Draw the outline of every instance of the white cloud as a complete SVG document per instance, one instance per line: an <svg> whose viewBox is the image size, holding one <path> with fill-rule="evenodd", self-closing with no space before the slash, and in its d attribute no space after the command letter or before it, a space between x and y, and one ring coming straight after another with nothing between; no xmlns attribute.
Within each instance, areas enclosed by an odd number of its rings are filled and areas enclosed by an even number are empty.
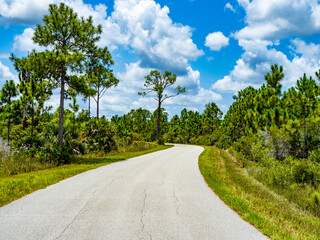
<svg viewBox="0 0 320 240"><path fill-rule="evenodd" d="M232 12L236 12L236 11L232 5L228 2L225 6L224 9L228 9L232 11Z"/></svg>
<svg viewBox="0 0 320 240"><path fill-rule="evenodd" d="M58 4L62 2L66 4L72 8L81 16L86 17L92 16L95 24L101 24L106 17L106 11L107 7L103 4L99 4L93 7L91 4L86 4L81 0L23 0L14 0L8 1L4 0L0 0L0 24L6 25L15 24L31 26L41 22L43 15L48 13L49 4Z"/></svg>
<svg viewBox="0 0 320 240"><path fill-rule="evenodd" d="M238 0L239 5L243 7L246 12L246 16L245 20L248 25L233 35L238 39L268 39L273 40L293 36L305 36L320 32L320 3L316 0L301 0L297 1L287 0L253 0L249 2L249 0Z"/></svg>
<svg viewBox="0 0 320 240"><path fill-rule="evenodd" d="M31 8L35 3L31 0L22 1L20 0L14 0L13 4L3 3L5 8L13 11L10 14L0 17L9 22L11 18L20 17L23 21L29 18L34 20L34 23L39 22L45 12L46 13L49 3L53 3L64 2L74 9L74 11L85 17L92 16L95 24L101 24L103 28L103 33L98 46L107 46L112 50L116 49L120 46L130 47L140 58L141 66L145 68L157 68L163 70L169 70L176 73L187 73L188 60L196 60L199 56L203 55L203 51L198 49L191 39L192 33L192 29L188 26L172 22L169 16L169 7L162 7L153 0L115 0L114 9L111 16L107 17L106 12L107 7L102 4L94 6L88 4L84 4L82 0L70 0L60 1L56 0L46 1L37 7L37 13L28 15L27 12L21 16L15 12L25 12L24 8ZM22 35L16 36L15 45L16 49L24 50L31 45L31 29L27 28ZM15 11L11 10L14 6L18 9Z"/></svg>
<svg viewBox="0 0 320 240"><path fill-rule="evenodd" d="M224 92L230 92L234 93L248 86L259 87L265 82L264 77L265 74L270 71L270 66L274 64L283 65L285 76L283 80L283 84L285 88L295 85L296 81L305 73L314 77L315 72L320 69L320 46L312 43L308 44L301 40L297 39L291 41L291 48L294 52L295 56L291 62L285 54L273 48L273 43L269 41L255 40L240 40L239 44L245 51L230 74L219 80L212 85L212 89Z"/></svg>
<svg viewBox="0 0 320 240"><path fill-rule="evenodd" d="M46 49L33 42L32 38L35 30L31 28L26 28L21 35L16 35L14 39L13 50L17 50L25 52L30 51L34 49L38 51L42 51Z"/></svg>
<svg viewBox="0 0 320 240"><path fill-rule="evenodd" d="M133 0L129 1L123 0L115 0L114 11L112 14L112 20L120 26L120 32L128 36L130 47L138 54L141 59L141 66L144 68L157 68L163 70L168 70L177 73L185 73L188 66L188 60L196 60L199 56L203 55L203 51L198 49L191 39L192 31L190 27L175 23L174 24L169 16L169 8L165 6L163 8L153 0Z"/></svg>
<svg viewBox="0 0 320 240"><path fill-rule="evenodd" d="M212 85L212 89L217 90L221 92L226 92L235 93L242 89L246 88L248 86L259 87L260 84L255 81L263 79L261 73L256 72L255 70L251 69L249 65L245 63L242 59L237 60L237 64L231 72L230 75L225 76L224 78L217 81Z"/></svg>
<svg viewBox="0 0 320 240"><path fill-rule="evenodd" d="M248 0L238 0L238 4L244 8L245 8L249 5L250 1Z"/></svg>
<svg viewBox="0 0 320 240"><path fill-rule="evenodd" d="M108 46L109 50L112 51L118 48L119 44L121 46L125 46L129 45L129 35L122 33L119 25L113 21L111 17L108 17L102 24L102 30L103 30L100 41L99 40L98 46L102 47L107 46Z"/></svg>
<svg viewBox="0 0 320 240"><path fill-rule="evenodd" d="M220 51L222 47L225 47L229 45L229 38L225 37L222 32L215 32L210 34L206 37L205 46L209 47L212 51Z"/></svg>
<svg viewBox="0 0 320 240"><path fill-rule="evenodd" d="M296 84L296 82L299 78L303 76L303 73L307 73L308 76L315 78L315 72L320 70L320 44L317 45L313 43L308 44L303 41L299 39L291 40L292 48L296 55L290 63L287 68L287 76L284 80L284 85L289 87Z"/></svg>
<svg viewBox="0 0 320 240"><path fill-rule="evenodd" d="M285 77L283 81L284 88L293 86L300 77L305 73L314 77L314 72L320 68L320 46L313 43L307 43L298 39L292 40L289 47L295 57L291 60L282 52L275 48L281 47L280 40L283 38L312 35L316 33L320 33L320 3L316 0L301 0L297 1L285 0L238 0L239 6L243 7L246 13L245 22L247 26L232 35L238 39L239 46L243 48L244 52L229 75L217 81L212 85L212 89L224 92L236 92L248 86L259 87L264 83L264 75L270 71L270 66L277 63L284 66Z"/></svg>
<svg viewBox="0 0 320 240"><path fill-rule="evenodd" d="M0 2L0 23L4 25L17 24L21 24L26 25L38 23L42 18L42 16L46 13L48 9L48 4L56 2L53 0L40 0L42 1L34 0L14 0L10 1L2 0Z"/></svg>
<svg viewBox="0 0 320 240"><path fill-rule="evenodd" d="M17 81L17 77L12 73L11 72L9 68L0 61L0 85L2 86L5 82L7 80L13 80Z"/></svg>

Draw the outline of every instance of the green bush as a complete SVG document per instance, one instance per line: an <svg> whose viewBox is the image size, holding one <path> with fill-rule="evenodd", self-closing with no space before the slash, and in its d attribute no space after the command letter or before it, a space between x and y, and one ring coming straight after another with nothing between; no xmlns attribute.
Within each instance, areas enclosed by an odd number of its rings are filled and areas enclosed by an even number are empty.
<svg viewBox="0 0 320 240"><path fill-rule="evenodd" d="M310 161L314 162L312 163L316 163L320 164L320 149L315 149L317 150L312 151L309 156Z"/></svg>
<svg viewBox="0 0 320 240"><path fill-rule="evenodd" d="M311 200L314 205L319 206L320 204L320 193L318 192L314 192L311 197Z"/></svg>
<svg viewBox="0 0 320 240"><path fill-rule="evenodd" d="M304 183L311 184L314 186L318 183L320 183L320 169L319 165L316 165L311 162L307 159L300 159L302 160L295 161L293 167L293 174L294 178L297 183Z"/></svg>
<svg viewBox="0 0 320 240"><path fill-rule="evenodd" d="M66 145L61 145L57 144L52 146L41 149L38 154L39 156L40 161L45 162L49 162L53 163L57 165L69 164L73 158L73 154L72 149L70 146Z"/></svg>
<svg viewBox="0 0 320 240"><path fill-rule="evenodd" d="M106 153L117 149L116 140L116 136L115 130L113 126L108 120L103 117L99 119L92 119L87 123L85 127L84 138L88 148L90 152L103 150Z"/></svg>

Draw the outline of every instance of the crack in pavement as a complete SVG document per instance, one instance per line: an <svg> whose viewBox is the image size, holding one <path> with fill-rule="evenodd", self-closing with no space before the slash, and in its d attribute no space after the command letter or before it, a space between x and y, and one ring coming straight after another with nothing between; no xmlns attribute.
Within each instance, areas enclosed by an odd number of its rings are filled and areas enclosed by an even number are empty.
<svg viewBox="0 0 320 240"><path fill-rule="evenodd" d="M73 219L64 229L56 239L55 237L55 240L59 239L64 233L74 222L85 208L87 207L88 203L92 200L96 193L104 188L112 182L113 181L110 181L102 187L96 190L92 193L90 198L86 201L85 205L81 208L77 214Z"/></svg>
<svg viewBox="0 0 320 240"><path fill-rule="evenodd" d="M91 196L87 201L84 206L80 209L78 213L74 218L64 229L56 239L55 237L55 240L60 238L69 227L71 226L81 213L86 207L88 204L90 202L97 192L105 188L109 185L110 185L114 182L116 178L120 178L118 177L114 177L105 184L104 185L104 186L94 191ZM121 178L127 174L124 174L119 177Z"/></svg>
<svg viewBox="0 0 320 240"><path fill-rule="evenodd" d="M143 220L143 215L145 208L146 199L147 195L146 193L146 189L145 188L143 193L144 193L143 207L141 211L141 214L140 221L142 225L141 232L143 232L145 227Z"/></svg>
<svg viewBox="0 0 320 240"><path fill-rule="evenodd" d="M177 205L176 210L176 214L179 215L179 200L176 194L176 192L174 189L174 195Z"/></svg>
<svg viewBox="0 0 320 240"><path fill-rule="evenodd" d="M143 221L144 213L146 204L146 200L147 196L146 190L145 188L143 193L144 193L143 207L140 214L141 214L140 221L142 225L142 227L140 231L142 234L144 231L145 225ZM148 232L146 232L148 235L150 239L151 240L152 240L152 235Z"/></svg>

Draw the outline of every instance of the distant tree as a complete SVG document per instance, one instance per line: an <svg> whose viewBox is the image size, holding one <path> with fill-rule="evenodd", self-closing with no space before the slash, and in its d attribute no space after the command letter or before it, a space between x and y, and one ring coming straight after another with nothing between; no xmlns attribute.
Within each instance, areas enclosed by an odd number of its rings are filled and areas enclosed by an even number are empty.
<svg viewBox="0 0 320 240"><path fill-rule="evenodd" d="M287 108L290 108L292 113L298 118L303 117L303 154L303 158L307 158L306 139L306 119L314 110L317 104L317 99L318 87L315 81L312 77L308 78L305 73L304 76L300 78L297 82L297 86L294 88L290 88L286 94L285 92L285 101Z"/></svg>
<svg viewBox="0 0 320 240"><path fill-rule="evenodd" d="M177 77L174 73L172 76L172 73L167 71L163 74L156 70L154 70L144 78L146 79L144 85L143 92L139 92L138 94L144 96L150 93L154 92L156 95L156 100L158 104L157 113L157 139L159 142L161 133L160 125L161 111L161 106L163 102L167 99L178 96L180 93L184 93L185 92L185 88L180 86L177 86L175 90L176 94L170 94L165 92L166 89L175 84Z"/></svg>
<svg viewBox="0 0 320 240"><path fill-rule="evenodd" d="M212 102L205 105L205 109L203 115L204 126L207 131L204 132L208 133L208 130L211 134L212 133L214 129L218 127L219 123L220 120L223 114L222 112L215 103Z"/></svg>
<svg viewBox="0 0 320 240"><path fill-rule="evenodd" d="M314 79L311 78L313 77L307 78L305 73L304 76L297 81L297 85L296 89L299 91L297 96L299 101L298 100L300 111L302 112L304 119L304 151L303 158L307 157L306 148L306 117L314 110L316 103L317 88L318 88L316 83Z"/></svg>
<svg viewBox="0 0 320 240"><path fill-rule="evenodd" d="M272 74L268 73L265 75L265 79L267 83L268 86L274 89L276 95L280 96L281 94L281 88L282 86L280 82L283 79L284 75L283 70L283 66L278 67L278 65L276 64L271 66L271 73Z"/></svg>
<svg viewBox="0 0 320 240"><path fill-rule="evenodd" d="M58 6L53 4L49 4L49 15L45 15L43 18L43 25L37 25L34 35L33 40L41 46L46 46L50 50L34 55L43 61L48 69L55 86L60 88L60 101L59 124L59 144L62 145L63 141L63 127L64 101L66 94L66 85L80 92L85 92L89 87L85 77L80 74L83 73L88 55L96 50L95 44L100 38L102 31L101 25L93 26L92 16L85 20L84 18L78 18L71 8L62 3Z"/></svg>
<svg viewBox="0 0 320 240"><path fill-rule="evenodd" d="M18 73L20 84L19 83L18 88L19 92L23 95L20 98L23 107L22 128L25 129L27 126L27 110L29 101L27 84L30 82L30 76L31 74L30 65L27 58L16 58L12 53L10 59L14 62L14 66Z"/></svg>
<svg viewBox="0 0 320 240"><path fill-rule="evenodd" d="M14 103L13 98L17 96L18 96L18 91L16 86L13 80L6 80L6 81L2 89L1 88L0 102L4 109L4 114L6 115L7 121L7 140L9 145L10 139L10 131L11 119L13 115L13 111Z"/></svg>
<svg viewBox="0 0 320 240"><path fill-rule="evenodd" d="M90 55L90 59L87 63L87 73L89 80L90 86L95 90L96 94L91 94L97 105L97 117L99 120L99 106L100 100L103 96L108 88L113 86L117 86L119 80L114 76L113 72L110 68L114 63L109 52L107 47L102 49L97 47ZM90 100L90 93L89 98Z"/></svg>

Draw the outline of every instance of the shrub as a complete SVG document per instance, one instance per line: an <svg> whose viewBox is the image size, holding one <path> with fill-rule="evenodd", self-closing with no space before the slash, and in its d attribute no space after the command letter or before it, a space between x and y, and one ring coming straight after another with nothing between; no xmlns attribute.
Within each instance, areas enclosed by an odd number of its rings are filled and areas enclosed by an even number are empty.
<svg viewBox="0 0 320 240"><path fill-rule="evenodd" d="M311 200L313 204L319 206L320 204L320 193L318 192L314 192L311 196Z"/></svg>
<svg viewBox="0 0 320 240"><path fill-rule="evenodd" d="M73 150L70 146L66 145L59 145L57 144L52 146L43 148L38 153L40 161L45 162L49 162L53 163L57 165L69 164L70 163L72 158L73 158L73 154L72 150Z"/></svg>
<svg viewBox="0 0 320 240"><path fill-rule="evenodd" d="M92 119L86 124L84 136L85 142L86 142L89 149L89 151L98 151L102 150L106 153L117 149L116 140L116 136L115 130L112 124L107 120L103 117L99 119Z"/></svg>
<svg viewBox="0 0 320 240"><path fill-rule="evenodd" d="M293 174L294 178L297 183L306 183L314 185L318 182L320 181L319 176L318 177L320 168L316 169L318 168L308 160L306 159L302 159L298 161L296 161L294 162L293 169Z"/></svg>
<svg viewBox="0 0 320 240"><path fill-rule="evenodd" d="M314 162L312 163L316 163L320 164L320 149L315 149L317 150L312 151L309 156L310 161Z"/></svg>

